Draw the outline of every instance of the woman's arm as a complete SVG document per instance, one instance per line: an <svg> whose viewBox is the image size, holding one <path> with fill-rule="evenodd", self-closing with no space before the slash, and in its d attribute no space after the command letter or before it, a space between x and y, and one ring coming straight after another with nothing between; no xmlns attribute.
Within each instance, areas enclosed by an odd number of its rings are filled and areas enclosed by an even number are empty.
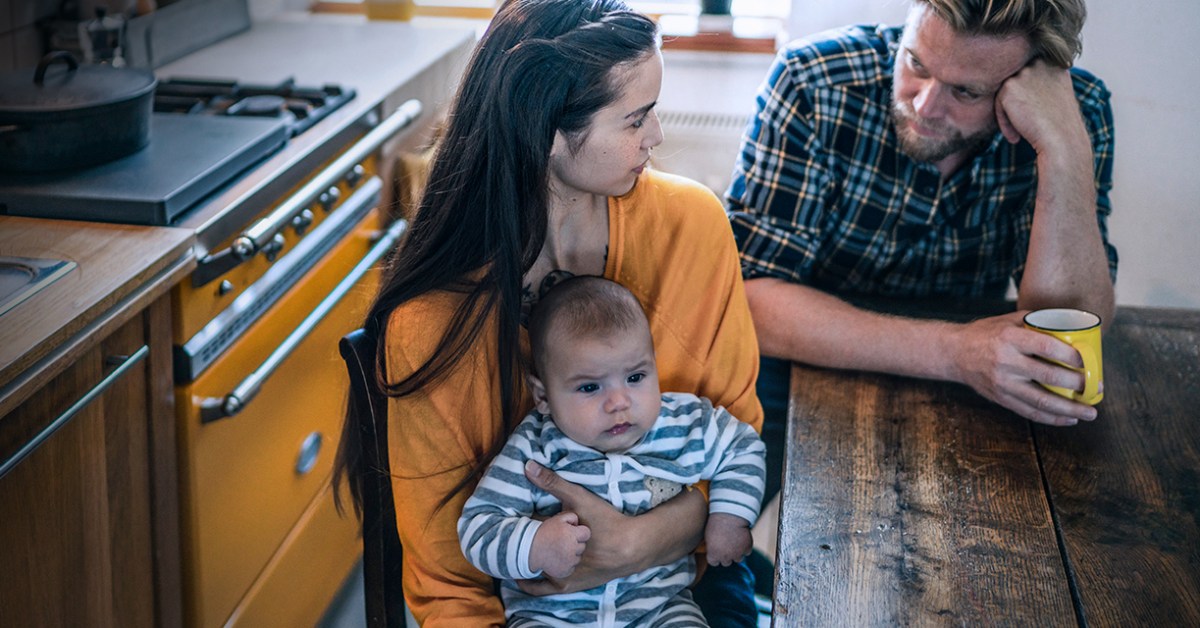
<svg viewBox="0 0 1200 628"><path fill-rule="evenodd" d="M467 495L452 500L439 510L434 510L439 500L461 477L457 472L442 475L417 479L393 478L392 483L396 507L397 527L403 549L403 584L405 600L414 616L423 628L456 628L460 626L479 626L499 628L506 624L501 600L493 593L493 579L469 564L462 552L456 532L456 523Z"/></svg>
<svg viewBox="0 0 1200 628"><path fill-rule="evenodd" d="M698 282L708 290L707 298L716 324L698 339L697 348L703 347L707 349L697 389L689 392L709 399L713 405L723 407L734 417L761 433L764 419L763 410L757 395L756 382L759 369L759 344L744 286L737 250L728 221L723 219L715 228L716 233L708 269L708 280Z"/></svg>
<svg viewBox="0 0 1200 628"><path fill-rule="evenodd" d="M606 501L584 488L566 481L555 473L532 461L526 464L526 475L534 485L562 500L563 510L577 513L580 522L590 529L591 535L580 563L569 578L520 581L521 588L532 595L575 592L601 585L613 579L628 576L651 567L668 563L692 553L702 540L707 516L707 502L699 491L689 490L641 515L631 516L623 514Z"/></svg>
<svg viewBox="0 0 1200 628"><path fill-rule="evenodd" d="M710 399L714 405L725 407L733 416L761 432L763 413L756 391L759 357L758 345L741 274L741 267L732 228L721 204L710 190L687 180L659 174L657 188L649 188L645 199L637 199L642 206L628 210L622 257L616 280L631 289L641 300L651 322L662 390L689 393Z"/></svg>
<svg viewBox="0 0 1200 628"><path fill-rule="evenodd" d="M443 500L486 453L494 439L508 431L493 403L495 382L486 351L473 349L445 379L419 392L389 400L389 456L397 528L404 552L403 579L405 599L422 628L505 625L502 603L494 593L493 579L470 565L462 553L456 525L471 489L460 490L443 504ZM432 353L456 300L451 295L436 293L405 304L392 314L386 336L389 382L415 370L424 357ZM484 335L476 345L482 347L495 340Z"/></svg>

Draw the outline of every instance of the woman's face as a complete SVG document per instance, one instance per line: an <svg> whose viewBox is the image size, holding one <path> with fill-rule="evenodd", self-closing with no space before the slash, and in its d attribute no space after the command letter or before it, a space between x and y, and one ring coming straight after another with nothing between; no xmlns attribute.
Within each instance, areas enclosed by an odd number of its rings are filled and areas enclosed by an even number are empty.
<svg viewBox="0 0 1200 628"><path fill-rule="evenodd" d="M629 192L649 160L651 148L661 143L663 139L660 123L654 110L661 88L663 67L661 54L657 51L639 61L614 68L612 79L618 87L618 99L595 114L582 142L575 151L571 150L567 139L561 132L556 135L550 158L550 173L553 189L560 195L573 195L577 192L607 196L620 196Z"/></svg>

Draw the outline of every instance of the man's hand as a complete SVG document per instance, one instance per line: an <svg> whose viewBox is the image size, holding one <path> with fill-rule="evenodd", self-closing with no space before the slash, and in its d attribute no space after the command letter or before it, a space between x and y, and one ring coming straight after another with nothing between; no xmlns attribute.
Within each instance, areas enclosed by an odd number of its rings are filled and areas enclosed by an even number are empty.
<svg viewBox="0 0 1200 628"><path fill-rule="evenodd" d="M739 517L725 513L711 513L708 518L705 531L705 540L708 564L714 566L719 565L728 566L745 558L752 551L753 541L748 521Z"/></svg>
<svg viewBox="0 0 1200 628"><path fill-rule="evenodd" d="M957 370L954 379L968 385L984 397L1032 421L1056 426L1075 425L1079 420L1090 421L1097 416L1093 407L1066 399L1043 388L1038 382L1075 390L1083 390L1085 377L1079 372L1043 361L1047 359L1081 367L1082 362L1077 350L1055 338L1024 328L1022 322L1025 310L1013 313L979 320L955 328L951 334L954 348L951 358Z"/></svg>
<svg viewBox="0 0 1200 628"><path fill-rule="evenodd" d="M1024 137L1040 155L1046 150L1091 151L1090 144L1068 70L1055 67L1038 58L1003 83L996 96L995 110L999 128L1008 141L1015 144Z"/></svg>
<svg viewBox="0 0 1200 628"><path fill-rule="evenodd" d="M580 561L590 537L589 527L580 524L576 513L563 511L543 522L538 529L532 542L529 560L530 569L542 572L549 577L564 578L571 575Z"/></svg>

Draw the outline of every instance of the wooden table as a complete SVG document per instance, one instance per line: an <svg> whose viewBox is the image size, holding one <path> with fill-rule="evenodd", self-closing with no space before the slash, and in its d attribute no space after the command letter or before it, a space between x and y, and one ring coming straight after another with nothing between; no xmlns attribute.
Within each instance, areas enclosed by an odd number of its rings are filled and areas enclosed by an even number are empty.
<svg viewBox="0 0 1200 628"><path fill-rule="evenodd" d="M1095 422L1063 429L1033 424L983 399L963 385L794 365L779 533L773 626L1015 625L1060 626L1200 626L1200 311L1121 307L1103 342L1106 395Z"/></svg>

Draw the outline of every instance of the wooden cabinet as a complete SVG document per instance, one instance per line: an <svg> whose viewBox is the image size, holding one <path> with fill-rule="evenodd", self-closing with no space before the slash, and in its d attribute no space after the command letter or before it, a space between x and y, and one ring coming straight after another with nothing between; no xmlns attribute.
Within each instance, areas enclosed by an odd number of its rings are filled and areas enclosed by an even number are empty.
<svg viewBox="0 0 1200 628"><path fill-rule="evenodd" d="M180 624L176 480L171 380L169 303L164 296L100 339L83 339L78 358L0 420L0 463L7 471L0 480L0 621L0 626L171 626Z"/></svg>

